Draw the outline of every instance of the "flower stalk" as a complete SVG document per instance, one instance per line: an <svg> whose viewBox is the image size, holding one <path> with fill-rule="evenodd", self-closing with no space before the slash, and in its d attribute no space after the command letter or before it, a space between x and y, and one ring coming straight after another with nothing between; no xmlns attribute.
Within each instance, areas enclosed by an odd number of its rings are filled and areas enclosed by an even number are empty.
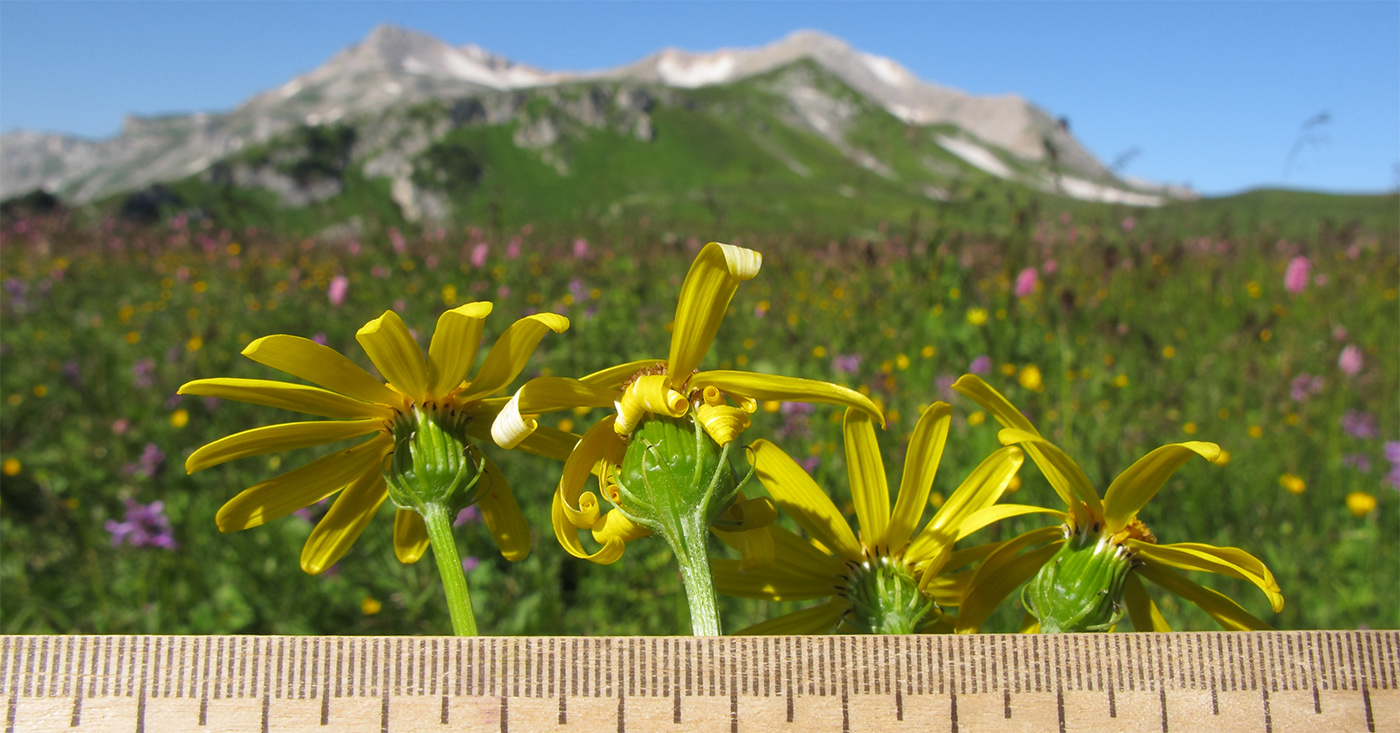
<svg viewBox="0 0 1400 733"><path fill-rule="evenodd" d="M464 571L456 545L455 537L452 531L451 515L441 503L433 502L425 505L422 512L432 550L445 592L454 635L461 636L477 636L478 632Z"/></svg>

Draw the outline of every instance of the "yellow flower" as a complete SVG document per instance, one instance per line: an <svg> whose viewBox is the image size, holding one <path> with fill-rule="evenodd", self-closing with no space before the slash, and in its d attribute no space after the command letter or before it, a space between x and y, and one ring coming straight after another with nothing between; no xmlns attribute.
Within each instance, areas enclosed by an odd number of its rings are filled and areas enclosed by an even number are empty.
<svg viewBox="0 0 1400 733"><path fill-rule="evenodd" d="M229 532L255 527L336 494L340 494L312 532L302 552L301 567L308 573L319 574L341 559L388 496L383 467L396 448L395 428L412 428L421 419L442 419L462 428L469 437L489 442L491 422L508 399L490 396L502 391L516 378L545 334L567 330L567 318L547 312L518 320L501 335L472 380L466 380L478 352L485 317L492 311L491 303L476 301L445 312L439 319L426 358L399 316L390 310L363 326L356 338L387 382L381 382L336 351L299 336L273 335L255 340L241 353L249 359L320 386L255 379L221 378L195 380L181 387L180 394L211 396L290 410L333 419L256 427L198 448L185 462L190 474L238 458L333 443L371 434L368 440L252 486L225 504L215 517L220 531ZM530 548L529 528L501 472L487 457L474 455L488 484L475 502L503 555L510 560L524 559ZM400 507L395 517L394 544L397 558L406 564L418 561L428 546L427 530L420 514ZM543 427L518 447L525 451L559 459L567 455L577 436Z"/></svg>
<svg viewBox="0 0 1400 733"><path fill-rule="evenodd" d="M978 326L985 324L988 319L988 311L979 307L975 307L968 310L966 314L966 318L967 322L973 325Z"/></svg>
<svg viewBox="0 0 1400 733"><path fill-rule="evenodd" d="M1359 518L1365 516L1375 510L1377 505L1377 501L1375 497L1368 493L1360 491L1352 491L1346 498L1346 505L1353 515Z"/></svg>
<svg viewBox="0 0 1400 733"><path fill-rule="evenodd" d="M189 412L182 408L174 411L170 417L170 422L172 426L178 429L186 426L189 421Z"/></svg>
<svg viewBox="0 0 1400 733"><path fill-rule="evenodd" d="M9 457L4 460L0 467L0 472L7 476L14 476L20 473L22 469L22 464L17 458Z"/></svg>
<svg viewBox="0 0 1400 733"><path fill-rule="evenodd" d="M1300 477L1291 473L1284 473L1279 480L1279 484L1290 493L1298 496L1306 491L1306 482Z"/></svg>
<svg viewBox="0 0 1400 733"><path fill-rule="evenodd" d="M552 515L556 536L569 554L605 565L620 559L626 542L650 535L651 531L618 510L603 512L595 493L583 490L590 474L597 473L604 496L616 507L622 499L616 480L634 430L649 417L683 418L689 415L716 444L727 447L750 423L749 417L761 401L821 402L856 407L878 417L881 411L865 396L842 386L805 379L728 370L698 371L739 283L757 276L762 256L751 249L711 242L699 252L680 290L668 358L628 362L575 380L557 377L537 378L523 385L498 416L491 430L498 445L509 448L537 430L537 415L583 406L616 408L586 432L567 460L554 498ZM762 544L762 538L747 531L758 520L750 516L747 521L725 527ZM602 548L590 553L579 540L578 531L589 531ZM734 506L760 512L757 503L740 501ZM756 545L754 557L761 558L766 550Z"/></svg>
<svg viewBox="0 0 1400 733"><path fill-rule="evenodd" d="M952 623L938 608L961 605L972 572L950 572L986 555L981 548L952 552L956 541L1001 519L1036 512L1060 514L1034 506L995 505L1023 463L1022 451L1014 447L1001 448L981 463L941 506L921 532L915 533L929 499L950 425L951 407L939 401L923 412L910 441L898 495L891 509L887 478L870 416L848 408L844 423L848 478L860 529L855 534L833 502L784 451L763 439L750 446L750 459L759 478L775 502L807 532L813 543L779 527L772 528L776 557L771 565L747 569L737 560L718 560L713 563L718 592L781 602L829 598L826 603L765 621L740 633L765 634L809 634L841 631L863 633L916 633L950 629Z"/></svg>
<svg viewBox="0 0 1400 733"><path fill-rule="evenodd" d="M1021 386L1026 389L1031 391L1040 392L1044 389L1042 373L1036 365L1027 365L1020 370L1018 380Z"/></svg>
<svg viewBox="0 0 1400 733"><path fill-rule="evenodd" d="M956 631L973 633L984 622L1000 599L1031 576L1056 567L1061 548L1083 547L1117 563L1119 574L1118 598L1112 592L1098 598L1113 605L1104 609L1113 621L1121 612L1120 597L1137 631L1170 631L1140 580L1146 579L1197 605L1228 630L1245 630L1269 628L1225 595L1200 585L1177 573L1174 568L1223 574L1251 582L1266 594L1275 613L1283 610L1284 598L1272 575L1261 561L1240 549L1195 543L1159 544L1137 514L1183 464L1196 454L1213 462L1221 452L1217 444L1202 442L1169 444L1153 450L1114 479L1101 499L1080 467L1061 450L1041 436L1023 414L994 389L974 375L964 375L953 388L977 402L1004 426L998 437L1004 445L1018 445L1034 461L1069 509L1064 528L1032 531L1007 542L980 565L968 589L970 602L960 609ZM1053 539L1049 544L1018 557L1022 549ZM1033 584L1026 591L1034 599Z"/></svg>
<svg viewBox="0 0 1400 733"><path fill-rule="evenodd" d="M1222 449L1214 462L1218 466L1224 466L1229 464L1232 455L1226 450Z"/></svg>
<svg viewBox="0 0 1400 733"><path fill-rule="evenodd" d="M382 609L382 603L376 599L369 597L365 597L361 603L361 609L363 614L369 616L378 614Z"/></svg>

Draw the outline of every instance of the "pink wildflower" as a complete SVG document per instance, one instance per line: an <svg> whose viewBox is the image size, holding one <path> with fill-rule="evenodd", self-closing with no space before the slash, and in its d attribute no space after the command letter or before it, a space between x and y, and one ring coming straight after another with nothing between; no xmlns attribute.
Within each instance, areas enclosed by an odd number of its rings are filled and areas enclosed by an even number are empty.
<svg viewBox="0 0 1400 733"><path fill-rule="evenodd" d="M480 268L484 266L489 252L489 248L487 244L483 243L478 243L473 248L471 252L470 259L471 263L474 268Z"/></svg>
<svg viewBox="0 0 1400 733"><path fill-rule="evenodd" d="M1364 362L1361 350L1357 346L1349 344L1342 351L1338 360L1338 367L1341 371L1349 376L1354 376L1362 370Z"/></svg>
<svg viewBox="0 0 1400 733"><path fill-rule="evenodd" d="M1292 294L1296 295L1302 293L1308 286L1311 266L1310 260L1306 257L1299 256L1291 259L1288 264L1284 279L1285 288Z"/></svg>
<svg viewBox="0 0 1400 733"><path fill-rule="evenodd" d="M1034 267L1023 269L1018 275L1015 282L1015 293L1018 298L1024 298L1034 294L1038 281L1038 272Z"/></svg>
<svg viewBox="0 0 1400 733"><path fill-rule="evenodd" d="M329 285L327 293L331 305L338 308L343 305L347 294L349 282L347 277L340 275L336 275L332 280Z"/></svg>

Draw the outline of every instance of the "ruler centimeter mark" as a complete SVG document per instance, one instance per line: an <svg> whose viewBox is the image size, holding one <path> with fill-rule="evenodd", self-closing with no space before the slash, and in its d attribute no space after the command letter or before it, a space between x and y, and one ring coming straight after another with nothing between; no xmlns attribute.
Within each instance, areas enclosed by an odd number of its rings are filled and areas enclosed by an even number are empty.
<svg viewBox="0 0 1400 733"><path fill-rule="evenodd" d="M974 714L1007 721L1023 710L1053 714L1060 730L1078 726L1069 700L1093 693L1108 720L1130 709L1137 720L1159 720L1163 733L1192 721L1187 693L1199 693L1213 717L1237 711L1242 694L1253 695L1259 729L1271 733L1278 721L1303 715L1347 714L1357 729L1400 728L1400 631L1287 632L1024 636L629 638L485 638L81 636L4 636L0 642L0 694L4 694L6 731L23 730L43 706L77 729L104 721L84 711L102 699L133 699L125 730L159 729L152 717L171 700L189 699L190 723L207 726L224 700L255 700L266 731L284 700L316 702L309 726L332 726L338 699L367 697L379 701L381 731L389 733L399 698L430 698L437 707L403 706L403 711L427 711L438 725L456 724L454 701L460 698L492 699L503 732L513 717L553 708L548 717L569 726L571 700L613 698L618 732L646 698L671 699L672 723L710 723L739 731L747 699L775 698L786 722L799 722L812 711L829 710L849 731L853 716L868 714L864 699L889 698L889 716L898 721L928 719L928 700L943 699L947 727L974 726Z"/></svg>

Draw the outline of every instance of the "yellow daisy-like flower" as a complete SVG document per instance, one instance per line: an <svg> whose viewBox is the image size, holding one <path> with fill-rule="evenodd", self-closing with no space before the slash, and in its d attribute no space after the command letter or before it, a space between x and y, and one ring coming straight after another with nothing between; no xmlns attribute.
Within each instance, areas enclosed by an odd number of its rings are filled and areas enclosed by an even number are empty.
<svg viewBox="0 0 1400 733"><path fill-rule="evenodd" d="M922 413L909 445L899 492L891 510L886 475L870 416L848 408L844 423L848 477L861 531L854 533L826 493L781 448L760 439L749 450L757 475L778 504L821 546L774 526L775 560L770 566L746 569L736 560L717 560L713 568L720 593L778 601L830 598L826 603L766 621L739 633L770 634L830 633L840 625L845 632L901 634L952 629L951 623L938 606L961 606L972 572L948 573L982 558L997 546L984 546L953 552L955 542L1001 519L1036 512L1060 514L1051 510L1021 505L996 505L1024 461L1021 449L1005 446L983 461L941 506L921 532L914 532L924 513L947 438L951 412L949 404L937 402Z"/></svg>
<svg viewBox="0 0 1400 733"><path fill-rule="evenodd" d="M1252 582L1265 593L1275 613L1283 610L1284 598L1270 571L1261 561L1241 549L1196 543L1159 544L1137 515L1184 462L1197 455L1214 462L1221 452L1216 444L1204 442L1173 443L1153 450L1115 478L1101 498L1077 463L1039 434L1030 422L1001 394L974 375L965 375L952 386L975 401L1004 426L998 437L1004 445L1018 445L1030 456L1068 507L1065 527L1033 531L1006 543L984 561L971 582L969 602L960 609L956 631L974 633L1001 599L1023 582L1035 576L1023 597L1044 631L1085 631L1112 628L1125 610L1138 631L1171 631L1139 579L1147 580L1197 605L1228 630L1247 630L1271 628L1228 597L1185 578L1177 569L1217 573ZM1020 551L1051 539L1051 543L1022 555Z"/></svg>
<svg viewBox="0 0 1400 733"><path fill-rule="evenodd" d="M570 554L604 565L621 558L625 542L653 533L618 510L603 512L595 494L583 491L589 475L597 472L605 495L615 507L626 509L616 481L635 428L649 417L678 418L689 416L718 446L728 446L748 424L760 400L820 402L856 407L884 421L874 403L854 390L819 381L738 371L698 371L739 283L758 275L762 255L746 248L711 242L699 252L681 288L668 359L631 361L578 379L543 377L526 382L501 412L491 430L498 445L510 448L538 429L535 418L543 413L580 407L613 407L616 411L587 430L568 459L553 504L553 523L558 540ZM740 501L726 511L722 527L763 546L764 538L746 532L772 520L761 499ZM587 530L602 547L589 553L577 535ZM760 558L772 547L757 546L750 549Z"/></svg>
<svg viewBox="0 0 1400 733"><path fill-rule="evenodd" d="M367 435L368 440L252 486L220 508L216 520L221 532L252 528L340 493L311 534L301 554L301 568L318 575L339 560L349 549L388 496L384 470L404 432L415 430L422 420L440 421L478 440L490 440L490 425L507 399L489 397L504 390L519 375L545 333L566 331L568 319L548 312L520 319L501 335L473 379L466 379L477 355L485 319L493 304L476 301L448 311L439 318L426 358L398 314L388 311L359 330L356 338L387 382L381 382L335 350L298 336L274 335L257 339L241 352L248 358L319 386L256 379L220 378L195 380L180 387L179 394L208 396L281 408L332 420L288 423L256 428L217 440L196 450L185 462L190 474L238 458L338 442ZM481 468L483 487L474 500L503 555L510 560L524 559L530 548L529 528L499 468L472 446L472 462ZM406 564L418 561L428 547L428 534L420 514L401 507L396 514L393 540L397 558ZM516 448L562 460L574 446L576 436L543 427Z"/></svg>

